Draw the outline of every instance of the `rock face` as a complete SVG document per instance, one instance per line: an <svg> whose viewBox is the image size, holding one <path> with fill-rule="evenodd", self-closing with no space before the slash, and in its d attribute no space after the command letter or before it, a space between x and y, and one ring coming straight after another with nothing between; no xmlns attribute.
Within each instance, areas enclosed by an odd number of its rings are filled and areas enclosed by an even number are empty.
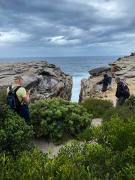
<svg viewBox="0 0 135 180"><path fill-rule="evenodd" d="M49 64L45 61L35 61L31 62L20 63L8 64L0 64L0 88L6 87L10 85L13 82L14 76L19 75L23 76L24 82L25 82L24 87L25 85L26 89L31 89L31 98L32 100L45 98L60 97L64 99L69 100L71 99L72 85L72 77L68 75L63 72L59 68L52 64Z"/></svg>
<svg viewBox="0 0 135 180"><path fill-rule="evenodd" d="M111 70L114 74L114 78L116 76L118 76L125 81L128 85L130 89L130 92L135 94L135 53L131 53L131 55L129 56L125 56L116 60L116 61L110 64L110 72ZM98 97L99 93L100 95L99 90L102 88L96 83L103 79L103 77L100 72L98 75L93 73L88 79L82 79L81 84L81 88L79 101L82 101L89 97ZM116 84L114 79L113 77L112 86L112 90L110 90L110 97L107 98L112 100L112 98L115 98ZM93 70L90 71L93 72ZM106 72L106 67L105 70ZM95 69L94 70L95 72Z"/></svg>

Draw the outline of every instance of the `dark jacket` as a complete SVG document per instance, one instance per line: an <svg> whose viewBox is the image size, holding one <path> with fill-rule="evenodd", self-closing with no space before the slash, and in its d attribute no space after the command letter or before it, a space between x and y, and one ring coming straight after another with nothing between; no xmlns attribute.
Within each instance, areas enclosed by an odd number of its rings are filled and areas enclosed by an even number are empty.
<svg viewBox="0 0 135 180"><path fill-rule="evenodd" d="M109 76L106 74L104 74L104 76L103 81L102 79L99 83L98 81L98 84L103 84L104 87L107 87L109 83Z"/></svg>
<svg viewBox="0 0 135 180"><path fill-rule="evenodd" d="M114 95L118 98L122 97L127 98L128 98L129 94L130 96L129 90L127 85L121 81L117 84L117 86L116 95Z"/></svg>

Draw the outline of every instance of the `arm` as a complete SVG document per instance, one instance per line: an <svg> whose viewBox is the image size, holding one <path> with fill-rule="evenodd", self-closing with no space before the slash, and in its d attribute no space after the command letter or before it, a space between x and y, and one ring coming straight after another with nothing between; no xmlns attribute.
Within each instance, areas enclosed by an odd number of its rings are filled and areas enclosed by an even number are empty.
<svg viewBox="0 0 135 180"><path fill-rule="evenodd" d="M23 87L21 87L17 92L17 96L21 98L23 102L28 104L30 100L29 94L30 96L30 91L27 92L25 88Z"/></svg>

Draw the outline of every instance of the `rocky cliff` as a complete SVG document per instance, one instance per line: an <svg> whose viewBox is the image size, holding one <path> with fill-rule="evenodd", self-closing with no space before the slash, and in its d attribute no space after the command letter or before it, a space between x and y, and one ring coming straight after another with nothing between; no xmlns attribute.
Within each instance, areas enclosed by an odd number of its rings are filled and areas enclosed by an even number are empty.
<svg viewBox="0 0 135 180"><path fill-rule="evenodd" d="M131 53L131 55L130 56L126 56L118 59L114 62L110 64L109 63L110 67L106 67L97 68L93 70L90 70L89 72L91 76L87 79L82 79L81 84L80 99L78 100L82 101L89 97L98 97L102 94L100 94L101 85L97 85L97 81L98 82L103 79L103 77L102 73L106 71L111 71L114 73L114 77L112 83L112 87L108 92L108 97L105 99L109 99L113 101L115 105L115 99L116 101L115 94L116 88L115 77L118 76L125 81L128 85L130 89L131 94L135 94L135 53Z"/></svg>
<svg viewBox="0 0 135 180"><path fill-rule="evenodd" d="M6 87L10 85L13 82L14 76L19 75L23 76L24 82L25 82L24 86L28 89L31 89L31 98L32 100L45 98L60 97L69 100L71 99L72 85L72 77L68 75L61 71L61 69L52 64L48 64L48 62L44 61L34 61L32 62L28 62L9 64L0 64L0 88Z"/></svg>

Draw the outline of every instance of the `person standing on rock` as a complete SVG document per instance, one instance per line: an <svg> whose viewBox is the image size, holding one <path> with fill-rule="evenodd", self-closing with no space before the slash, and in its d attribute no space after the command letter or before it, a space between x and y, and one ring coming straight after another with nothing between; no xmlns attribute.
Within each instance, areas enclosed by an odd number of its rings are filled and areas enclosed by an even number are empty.
<svg viewBox="0 0 135 180"><path fill-rule="evenodd" d="M7 93L7 104L22 117L24 118L26 122L29 122L30 118L29 117L29 110L28 106L30 99L30 91L31 90L27 91L26 90L23 86L24 82L23 78L20 76L15 76L14 81L14 82L9 88L8 86Z"/></svg>
<svg viewBox="0 0 135 180"><path fill-rule="evenodd" d="M112 73L110 72L106 73L108 74L108 89L111 90L112 89L111 84L112 86Z"/></svg>
<svg viewBox="0 0 135 180"><path fill-rule="evenodd" d="M129 98L130 94L129 88L128 88L127 84L126 84L118 77L116 77L115 81L117 84L116 96L115 94L116 98L117 96L116 106L120 106L124 104L126 99Z"/></svg>
<svg viewBox="0 0 135 180"><path fill-rule="evenodd" d="M103 80L102 80L96 84L102 84L102 89L101 90L102 94L101 98L106 97L107 97L107 93L109 82L109 78L107 73L105 73L104 76Z"/></svg>

